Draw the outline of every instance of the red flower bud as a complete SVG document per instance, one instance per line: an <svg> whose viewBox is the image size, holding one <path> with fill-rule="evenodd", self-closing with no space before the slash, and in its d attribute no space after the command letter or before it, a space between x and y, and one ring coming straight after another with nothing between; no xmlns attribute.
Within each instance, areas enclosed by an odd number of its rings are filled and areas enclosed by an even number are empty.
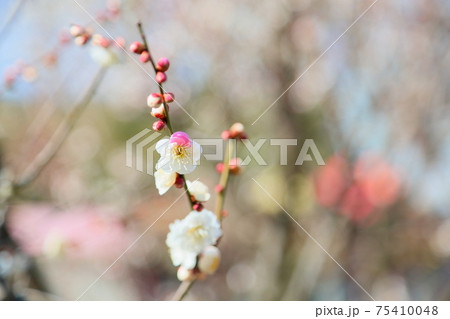
<svg viewBox="0 0 450 319"><path fill-rule="evenodd" d="M159 119L164 120L166 117L164 106L162 103L160 106L156 108L152 108L151 115Z"/></svg>
<svg viewBox="0 0 450 319"><path fill-rule="evenodd" d="M87 34L82 34L84 35L78 36L76 37L74 41L76 45L82 46L83 45L87 43L90 38L91 37Z"/></svg>
<svg viewBox="0 0 450 319"><path fill-rule="evenodd" d="M216 166L216 170L218 173L222 173L224 169L224 163L218 163Z"/></svg>
<svg viewBox="0 0 450 319"><path fill-rule="evenodd" d="M221 135L222 139L226 140L230 138L230 132L227 130L226 130L222 132Z"/></svg>
<svg viewBox="0 0 450 319"><path fill-rule="evenodd" d="M176 180L174 185L178 188L183 188L184 186L184 182L183 178L179 175L177 175Z"/></svg>
<svg viewBox="0 0 450 319"><path fill-rule="evenodd" d="M155 80L160 84L166 81L167 79L167 77L165 73L163 72L157 72L156 75Z"/></svg>
<svg viewBox="0 0 450 319"><path fill-rule="evenodd" d="M199 212L203 210L204 207L203 206L201 203L196 203L193 205L193 209L196 211L200 211Z"/></svg>
<svg viewBox="0 0 450 319"><path fill-rule="evenodd" d="M159 106L162 102L161 95L158 93L153 93L149 95L147 99L147 104L148 106L153 108Z"/></svg>
<svg viewBox="0 0 450 319"><path fill-rule="evenodd" d="M159 120L159 121L154 122L152 126L153 130L157 132L162 130L164 129L166 125L164 121Z"/></svg>
<svg viewBox="0 0 450 319"><path fill-rule="evenodd" d="M73 26L72 24L69 31L70 33L73 37L78 37L84 34L85 33L85 29L79 25L73 24Z"/></svg>
<svg viewBox="0 0 450 319"><path fill-rule="evenodd" d="M144 50L145 48L144 44L136 41L132 43L131 44L129 48L130 51L137 54L141 54Z"/></svg>
<svg viewBox="0 0 450 319"><path fill-rule="evenodd" d="M150 61L150 55L148 51L143 51L140 55L140 57L139 58L142 63L148 63L146 62Z"/></svg>
<svg viewBox="0 0 450 319"><path fill-rule="evenodd" d="M223 192L224 188L222 185L219 184L215 186L215 190L218 194L219 193Z"/></svg>
<svg viewBox="0 0 450 319"><path fill-rule="evenodd" d="M168 93L164 94L164 100L166 103L170 103L174 101L174 94L172 93Z"/></svg>
<svg viewBox="0 0 450 319"><path fill-rule="evenodd" d="M159 71L164 72L168 70L170 65L170 61L166 58L162 57L164 58L160 58L157 63L156 68Z"/></svg>

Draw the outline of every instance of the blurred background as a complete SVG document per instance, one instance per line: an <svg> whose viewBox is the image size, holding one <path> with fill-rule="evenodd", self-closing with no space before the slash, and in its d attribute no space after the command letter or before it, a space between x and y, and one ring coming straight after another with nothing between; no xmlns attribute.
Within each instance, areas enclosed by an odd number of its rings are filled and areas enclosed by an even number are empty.
<svg viewBox="0 0 450 319"><path fill-rule="evenodd" d="M187 300L370 300L369 296L282 210L274 198L376 300L450 300L450 111L449 107L450 61L450 1L435 0L380 0L318 60L314 61L374 2L370 0L324 0L198 1L6 0L0 2L0 163L0 297L4 299L49 300L76 300L180 195L179 189L171 189L164 197L158 196L153 177L125 165L125 141L154 123L146 104L146 96L158 88L142 69L137 56L128 55L114 45L109 48L118 63L99 73L98 55L92 45L76 46L68 31L73 22L126 46L140 38L135 24L142 20L154 58L169 57L171 65L165 87L196 121L175 104L171 106L171 120L176 130L184 130L193 138L216 138L236 120L243 123L251 140L276 138L297 139L299 144L288 148L287 165L279 165L279 148L265 144L260 151L268 165L259 167L253 160L239 176L233 177L225 203L224 236L220 244L223 259L217 273L194 285ZM169 300L179 284L165 244L169 224L190 210L185 198L177 203L82 296L86 300ZM59 150L39 175L24 187L16 188L12 183L25 172L69 112L90 92L94 96ZM313 139L326 163L322 167L311 161L299 166L294 165L304 139ZM191 176L202 180L212 191L219 178L214 168L217 163L204 161ZM315 61L314 65L261 117L263 112ZM238 154L243 158L248 154L241 144ZM213 209L214 195L205 208ZM257 180L273 199L251 179ZM94 16L103 28L91 20Z"/></svg>

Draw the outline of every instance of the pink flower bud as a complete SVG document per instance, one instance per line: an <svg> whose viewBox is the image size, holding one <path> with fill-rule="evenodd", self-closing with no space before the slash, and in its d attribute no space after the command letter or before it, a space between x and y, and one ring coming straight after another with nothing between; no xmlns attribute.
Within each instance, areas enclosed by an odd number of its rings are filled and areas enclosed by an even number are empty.
<svg viewBox="0 0 450 319"><path fill-rule="evenodd" d="M237 122L232 125L229 131L230 133L230 138L241 138L244 133L244 125L241 123Z"/></svg>
<svg viewBox="0 0 450 319"><path fill-rule="evenodd" d="M222 218L224 218L228 216L228 212L224 210L222 212Z"/></svg>
<svg viewBox="0 0 450 319"><path fill-rule="evenodd" d="M146 62L150 61L150 55L148 51L143 51L140 55L140 57L139 58L142 63L148 63Z"/></svg>
<svg viewBox="0 0 450 319"><path fill-rule="evenodd" d="M203 210L204 207L203 206L201 203L195 203L193 206L193 208L194 210L199 212Z"/></svg>
<svg viewBox="0 0 450 319"><path fill-rule="evenodd" d="M110 46L111 42L107 39L101 35L99 34L94 34L92 37L92 43L95 45L100 46L104 48L106 48Z"/></svg>
<svg viewBox="0 0 450 319"><path fill-rule="evenodd" d="M223 192L224 188L222 185L219 184L215 186L215 190L218 194L219 193Z"/></svg>
<svg viewBox="0 0 450 319"><path fill-rule="evenodd" d="M184 186L184 179L179 175L177 175L176 180L174 185L178 188L183 188Z"/></svg>
<svg viewBox="0 0 450 319"><path fill-rule="evenodd" d="M144 50L145 48L144 44L136 41L132 43L131 44L129 48L130 51L137 54L141 54Z"/></svg>
<svg viewBox="0 0 450 319"><path fill-rule="evenodd" d="M159 119L164 120L166 117L164 106L162 103L160 106L156 108L152 108L151 115Z"/></svg>
<svg viewBox="0 0 450 319"><path fill-rule="evenodd" d="M74 41L76 45L77 45L81 46L86 44L90 38L91 37L87 34L82 34L84 35L78 36L76 37Z"/></svg>
<svg viewBox="0 0 450 319"><path fill-rule="evenodd" d="M69 31L70 33L73 37L78 37L84 34L85 33L85 29L79 25L73 24L73 26L72 24Z"/></svg>
<svg viewBox="0 0 450 319"><path fill-rule="evenodd" d="M230 132L227 130L226 130L222 132L221 135L222 139L226 140L230 138Z"/></svg>
<svg viewBox="0 0 450 319"><path fill-rule="evenodd" d="M172 93L168 93L164 94L164 100L166 103L170 103L174 101L174 94Z"/></svg>
<svg viewBox="0 0 450 319"><path fill-rule="evenodd" d="M159 71L164 72L168 70L170 65L170 61L166 58L162 57L164 58L160 58L157 63L156 68Z"/></svg>
<svg viewBox="0 0 450 319"><path fill-rule="evenodd" d="M222 173L224 169L224 163L218 163L216 166L216 170L218 173Z"/></svg>
<svg viewBox="0 0 450 319"><path fill-rule="evenodd" d="M162 103L161 95L158 93L153 93L149 95L147 99L147 104L148 106L153 108L156 107Z"/></svg>
<svg viewBox="0 0 450 319"><path fill-rule="evenodd" d="M162 130L164 129L166 125L164 121L159 120L159 121L154 122L152 126L153 130L157 132Z"/></svg>
<svg viewBox="0 0 450 319"><path fill-rule="evenodd" d="M157 82L161 84L162 83L166 81L167 79L167 77L165 73L163 72L157 72L156 75L155 79Z"/></svg>
<svg viewBox="0 0 450 319"><path fill-rule="evenodd" d="M179 131L172 134L169 141L171 143L175 143L180 146L189 146L191 145L191 141L187 133Z"/></svg>

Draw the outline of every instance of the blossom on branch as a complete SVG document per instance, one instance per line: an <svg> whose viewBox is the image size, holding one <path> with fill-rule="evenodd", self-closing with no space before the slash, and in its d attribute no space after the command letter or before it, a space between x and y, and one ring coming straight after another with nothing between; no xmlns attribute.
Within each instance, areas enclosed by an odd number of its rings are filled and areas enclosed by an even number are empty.
<svg viewBox="0 0 450 319"><path fill-rule="evenodd" d="M222 234L219 222L213 212L205 209L201 212L192 211L183 220L177 220L169 226L170 231L166 239L166 243L170 250L171 259L174 266L182 266L187 269L193 269L196 265L197 261L197 257L207 246L214 245Z"/></svg>
<svg viewBox="0 0 450 319"><path fill-rule="evenodd" d="M162 169L167 172L175 172L181 174L187 174L192 172L200 162L201 150L201 146L197 143L191 140L187 134L183 132L176 132L168 139L161 139L156 145L156 150L161 156L156 166L156 170Z"/></svg>

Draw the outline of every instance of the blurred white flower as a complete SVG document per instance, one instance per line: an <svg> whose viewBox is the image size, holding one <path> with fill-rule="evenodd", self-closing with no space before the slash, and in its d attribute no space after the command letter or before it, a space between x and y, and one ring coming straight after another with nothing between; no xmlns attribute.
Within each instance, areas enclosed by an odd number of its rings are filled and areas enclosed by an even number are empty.
<svg viewBox="0 0 450 319"><path fill-rule="evenodd" d="M188 135L183 132L175 132L170 139L161 139L156 145L156 150L161 156L156 166L156 170L162 169L167 172L176 172L180 174L186 174L192 172L200 162L201 150L201 146L197 143L189 139Z"/></svg>
<svg viewBox="0 0 450 319"><path fill-rule="evenodd" d="M196 181L192 182L188 180L187 181L187 186L189 191L192 196L194 196L197 201L204 202L209 200L210 199L210 195L208 187L203 183L199 181Z"/></svg>
<svg viewBox="0 0 450 319"><path fill-rule="evenodd" d="M175 182L177 177L177 173L173 172L167 172L162 169L158 169L155 174L155 184L158 190L160 195L162 195L167 192L170 188Z"/></svg>
<svg viewBox="0 0 450 319"><path fill-rule="evenodd" d="M118 62L118 59L116 55L112 50L98 46L93 46L90 51L90 55L92 59L103 67L107 67L112 65Z"/></svg>
<svg viewBox="0 0 450 319"><path fill-rule="evenodd" d="M177 220L169 226L170 231L167 237L166 242L170 250L172 262L175 266L182 266L187 269L192 269L195 267L197 259L197 255L203 251L205 247L216 244L217 240L222 234L220 224L215 215L211 211L204 209L202 212L192 211L182 220Z"/></svg>

